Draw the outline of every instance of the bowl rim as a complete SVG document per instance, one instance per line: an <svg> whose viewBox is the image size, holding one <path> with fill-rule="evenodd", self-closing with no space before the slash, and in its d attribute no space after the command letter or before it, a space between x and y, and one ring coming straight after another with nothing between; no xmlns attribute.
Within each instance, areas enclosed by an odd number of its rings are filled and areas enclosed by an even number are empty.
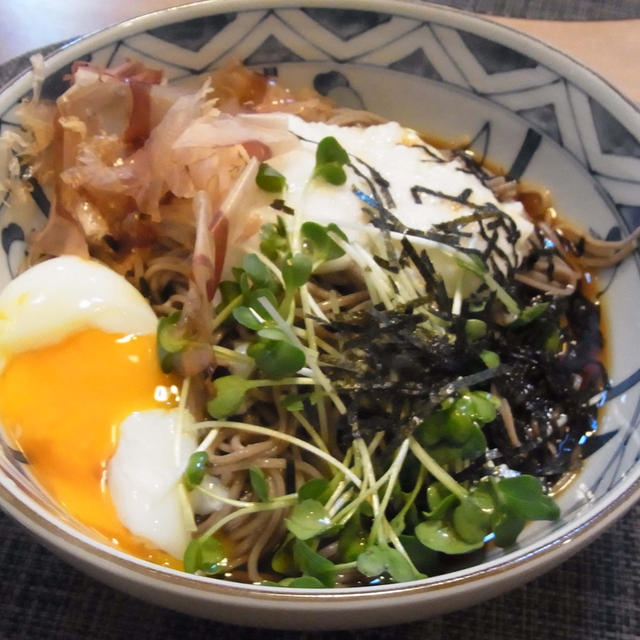
<svg viewBox="0 0 640 640"><path fill-rule="evenodd" d="M495 577L512 571L526 577L533 577L585 546L633 506L640 497L640 466L635 472L617 484L613 495L600 497L601 508L591 515L588 508L574 523L568 522L534 542L496 558L462 570L413 582L375 586L309 590L266 586L210 579L166 568L129 555L87 536L61 521L51 520L44 509L7 477L0 475L0 506L49 545L64 554L71 554L97 569L108 567L110 573L140 583L150 580L165 591L186 588L196 596L229 596L277 602L332 604L368 600L384 594L386 600L441 591L450 587L466 585L478 593ZM72 62L81 55L97 50L115 41L161 26L221 13L306 8L344 9L386 13L427 22L434 22L493 40L498 34L500 43L565 76L570 74L572 83L594 98L609 105L618 120L640 139L640 107L624 95L605 78L565 53L537 39L487 17L450 7L414 0L202 0L183 5L161 9L103 28L71 40L45 58L45 69L48 74ZM32 71L26 70L4 86L0 94L0 115L31 89Z"/></svg>

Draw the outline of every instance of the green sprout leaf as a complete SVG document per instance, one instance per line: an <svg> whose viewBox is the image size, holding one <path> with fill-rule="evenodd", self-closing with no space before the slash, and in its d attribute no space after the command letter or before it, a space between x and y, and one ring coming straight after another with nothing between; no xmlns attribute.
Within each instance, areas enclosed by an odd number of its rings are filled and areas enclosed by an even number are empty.
<svg viewBox="0 0 640 640"><path fill-rule="evenodd" d="M271 562L271 567L275 573L287 576L294 576L297 572L297 568L293 556L293 546L294 538L290 536L289 538L285 540L284 544L277 549L273 555Z"/></svg>
<svg viewBox="0 0 640 640"><path fill-rule="evenodd" d="M286 341L266 340L261 340L249 346L247 350L247 354L254 359L258 367L270 378L276 379L295 374L305 363L305 355L299 348Z"/></svg>
<svg viewBox="0 0 640 640"><path fill-rule="evenodd" d="M229 281L221 281L218 286L218 290L220 293L222 300L219 309L223 308L229 304L238 297L241 293L240 287L237 282L228 280Z"/></svg>
<svg viewBox="0 0 640 640"><path fill-rule="evenodd" d="M277 283L274 276L260 258L254 253L245 255L243 262L243 269L256 286L273 290L277 289Z"/></svg>
<svg viewBox="0 0 640 640"><path fill-rule="evenodd" d="M287 260L282 267L282 275L287 289L296 289L302 286L308 281L312 271L313 265L309 256L303 254L297 253Z"/></svg>
<svg viewBox="0 0 640 640"><path fill-rule="evenodd" d="M503 511L496 511L492 519L492 528L495 535L494 539L496 544L501 547L508 547L514 544L517 538L526 524L525 520L507 512Z"/></svg>
<svg viewBox="0 0 640 640"><path fill-rule="evenodd" d="M496 419L496 409L500 402L490 394L485 392L473 392L465 391L457 398L449 398L441 404L442 408L428 415L415 431L415 436L422 446L427 447L431 456L441 465L464 459L474 459L485 453L487 442L481 428L486 424Z"/></svg>
<svg viewBox="0 0 640 640"><path fill-rule="evenodd" d="M260 502L267 502L269 499L269 487L267 479L263 471L257 467L251 467L249 470L250 481L253 492Z"/></svg>
<svg viewBox="0 0 640 640"><path fill-rule="evenodd" d="M500 400L495 396L487 392L481 391L472 391L470 395L476 415L478 421L483 424L487 424L495 420L498 408L500 407Z"/></svg>
<svg viewBox="0 0 640 640"><path fill-rule="evenodd" d="M363 525L361 514L361 509L358 509L354 515L349 520L346 525L340 533L338 544L338 549L341 557L344 562L353 562L367 549L369 533Z"/></svg>
<svg viewBox="0 0 640 640"><path fill-rule="evenodd" d="M299 412L304 410L304 396L296 393L292 393L285 396L282 400L282 404L286 410L291 411L295 411Z"/></svg>
<svg viewBox="0 0 640 640"><path fill-rule="evenodd" d="M517 319L510 323L509 327L520 327L531 323L543 314L549 308L550 302L544 302L526 307L522 310Z"/></svg>
<svg viewBox="0 0 640 640"><path fill-rule="evenodd" d="M346 182L346 173L342 165L336 162L331 162L316 166L314 173L314 177L317 176L321 177L327 182L333 185L339 186Z"/></svg>
<svg viewBox="0 0 640 640"><path fill-rule="evenodd" d="M259 316L268 321L273 321L269 313L265 308L260 301L264 297L272 306L276 307L278 303L276 297L271 289L260 287L261 288L252 289L246 292L245 299L246 304L254 310Z"/></svg>
<svg viewBox="0 0 640 640"><path fill-rule="evenodd" d="M237 413L240 409L245 398L246 393L252 386L252 382L238 375L230 375L217 378L214 382L214 387L216 394L207 404L207 412L215 419L224 419Z"/></svg>
<svg viewBox="0 0 640 640"><path fill-rule="evenodd" d="M197 486L199 486L204 478L209 462L209 457L207 451L195 451L190 457L183 477L183 481L187 490L191 491Z"/></svg>
<svg viewBox="0 0 640 640"><path fill-rule="evenodd" d="M259 188L267 192L276 193L283 191L286 185L286 181L285 176L266 163L261 163L259 167L255 180L256 183Z"/></svg>
<svg viewBox="0 0 640 640"><path fill-rule="evenodd" d="M439 520L445 518L449 511L457 504L458 500L454 494L449 493L434 506L431 506L430 512L424 512L424 516L432 520ZM432 484L427 491L428 495L431 487L435 485ZM433 484L439 484L438 482Z"/></svg>
<svg viewBox="0 0 640 640"><path fill-rule="evenodd" d="M278 216L277 223L266 223L261 227L260 236L261 238L260 249L263 254L272 261L276 261L280 255L285 254L289 251L289 244L285 225L282 217Z"/></svg>
<svg viewBox="0 0 640 640"><path fill-rule="evenodd" d="M261 585L268 586L282 587L307 589L314 588L325 588L326 585L316 578L308 575L302 575L304 576L284 578L278 582L270 581L262 581Z"/></svg>
<svg viewBox="0 0 640 640"><path fill-rule="evenodd" d="M453 513L452 523L458 536L466 543L473 544L482 542L491 529L491 517L494 511L494 503L489 489L479 485L470 495L463 499L458 507L457 506Z"/></svg>
<svg viewBox="0 0 640 640"><path fill-rule="evenodd" d="M308 540L328 530L331 526L331 519L328 512L322 503L314 499L306 499L294 506L289 516L285 521L288 530L300 540Z"/></svg>
<svg viewBox="0 0 640 640"><path fill-rule="evenodd" d="M266 340L281 341L286 341L289 339L283 332L279 327L272 326L268 326L260 329L257 333L259 337Z"/></svg>
<svg viewBox="0 0 640 640"><path fill-rule="evenodd" d="M357 559L357 567L360 572L369 577L373 577L388 573L395 582L404 582L424 577L417 573L405 556L396 549L384 544L379 545L372 545L359 555Z"/></svg>
<svg viewBox="0 0 640 640"><path fill-rule="evenodd" d="M158 358L163 372L168 373L173 370L176 355L188 347L189 342L186 338L182 329L178 325L181 315L180 311L176 311L166 316L162 317L158 322L156 343L157 347Z"/></svg>
<svg viewBox="0 0 640 640"><path fill-rule="evenodd" d="M480 548L484 545L482 541L472 544L466 542L459 537L452 526L440 520L424 521L415 527L415 534L418 540L425 546L433 550L452 555L464 554Z"/></svg>
<svg viewBox="0 0 640 640"><path fill-rule="evenodd" d="M180 311L176 311L166 316L159 319L157 339L161 348L170 353L180 352L188 343L177 326L180 316Z"/></svg>
<svg viewBox="0 0 640 640"><path fill-rule="evenodd" d="M245 306L239 306L233 309L232 314L235 320L242 325L253 331L259 331L264 326L265 320L252 308Z"/></svg>
<svg viewBox="0 0 640 640"><path fill-rule="evenodd" d="M330 485L328 480L324 478L312 478L304 483L298 490L298 499L300 502L311 499L323 502L323 499L326 495L329 489Z"/></svg>
<svg viewBox="0 0 640 640"><path fill-rule="evenodd" d="M502 478L494 484L494 488L501 503L514 515L525 520L556 520L560 515L560 511L556 502L544 493L540 481L535 477L528 475L521 475L516 477Z"/></svg>
<svg viewBox="0 0 640 640"><path fill-rule="evenodd" d="M485 336L487 331L487 323L479 319L470 318L466 321L465 326L465 333L468 340L472 342L481 338Z"/></svg>
<svg viewBox="0 0 640 640"><path fill-rule="evenodd" d="M223 545L215 536L211 536L204 538L196 538L190 541L187 547L183 558L184 568L186 572L191 573L201 572L207 575L215 575L224 572L227 566L227 555Z"/></svg>
<svg viewBox="0 0 640 640"><path fill-rule="evenodd" d="M295 540L293 547L293 556L296 564L303 575L312 576L322 583L323 587L332 587L335 585L336 573L336 566L328 559L314 551L308 544L301 540Z"/></svg>
<svg viewBox="0 0 640 640"><path fill-rule="evenodd" d="M347 153L337 140L332 136L328 136L319 141L316 151L316 167L315 165L313 176L322 178L331 184L336 185L341 185L345 183L346 179L346 174L342 166L349 162L349 158Z"/></svg>
<svg viewBox="0 0 640 640"><path fill-rule="evenodd" d="M495 352L490 350L484 350L480 352L479 356L487 368L491 369L500 366L500 359L499 355Z"/></svg>
<svg viewBox="0 0 640 640"><path fill-rule="evenodd" d="M301 235L303 239L304 250L310 255L314 268L327 261L339 258L344 255L344 251L331 239L328 232L332 232L347 242L347 237L338 226L332 223L326 226L320 225L319 223L308 221L301 226Z"/></svg>
<svg viewBox="0 0 640 640"><path fill-rule="evenodd" d="M421 544L419 540L414 536L404 534L399 536L400 541L415 567L424 574L428 574L435 571L439 560L439 553Z"/></svg>

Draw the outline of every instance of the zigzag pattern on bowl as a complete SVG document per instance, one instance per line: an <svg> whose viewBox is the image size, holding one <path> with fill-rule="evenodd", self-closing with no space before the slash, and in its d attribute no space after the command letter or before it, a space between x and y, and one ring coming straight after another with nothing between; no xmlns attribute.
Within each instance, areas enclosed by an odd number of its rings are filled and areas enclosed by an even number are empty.
<svg viewBox="0 0 640 640"><path fill-rule="evenodd" d="M510 175L527 178L529 165L542 142L565 150L572 171L586 174L602 211L607 211L612 224L599 232L613 239L640 224L640 142L603 105L565 77L521 53L468 32L457 30L449 26L380 13L350 10L286 9L224 13L161 27L123 39L93 52L86 58L108 66L132 57L164 70L169 81L179 82L233 59L276 75L292 64L316 64L315 89L352 106L371 107L361 88L350 81L349 66L355 64L372 70L414 76L472 100L497 104L518 121L524 134L510 149ZM605 494L624 478L640 458L640 444L635 436L640 419L640 405L637 386L630 390L631 420L624 421L611 440L607 442L609 466L588 478L564 505L565 518L579 513L586 503ZM14 274L24 249L25 224L3 206L1 240L9 262L9 274ZM473 139L490 158L505 154L493 148L491 124L480 113L470 127L478 133ZM54 97L64 91L68 66L48 77L43 88L43 96ZM12 108L0 117L2 130L19 126ZM46 217L46 203L36 189L37 204ZM631 387L638 377L637 371L620 384ZM640 268L636 254L635 269Z"/></svg>

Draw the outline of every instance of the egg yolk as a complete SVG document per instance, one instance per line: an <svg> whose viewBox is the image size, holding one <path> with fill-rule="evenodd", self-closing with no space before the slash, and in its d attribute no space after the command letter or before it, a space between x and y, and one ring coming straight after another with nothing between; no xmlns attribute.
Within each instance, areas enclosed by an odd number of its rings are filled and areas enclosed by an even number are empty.
<svg viewBox="0 0 640 640"><path fill-rule="evenodd" d="M57 344L16 354L10 360L0 377L0 419L5 429L28 460L32 473L48 493L78 520L101 533L115 546L138 557L176 568L181 568L181 562L161 551L150 548L121 524L107 488L107 463L116 450L121 422L134 411L175 407L178 389L174 378L162 373L157 361L155 335L122 336L89 329L69 337Z"/></svg>

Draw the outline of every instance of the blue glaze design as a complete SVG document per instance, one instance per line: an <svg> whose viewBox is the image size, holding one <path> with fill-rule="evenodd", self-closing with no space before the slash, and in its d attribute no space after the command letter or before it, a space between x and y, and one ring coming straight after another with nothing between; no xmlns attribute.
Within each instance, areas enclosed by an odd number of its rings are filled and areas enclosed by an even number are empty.
<svg viewBox="0 0 640 640"><path fill-rule="evenodd" d="M365 105L360 95L350 84L349 80L343 73L336 71L329 71L331 72L317 74L314 78L313 84L314 89L320 94L332 99L338 104L356 109L364 109Z"/></svg>
<svg viewBox="0 0 640 640"><path fill-rule="evenodd" d="M344 9L338 10L309 8L307 9L302 9L302 13L307 15L330 32L345 41L347 41L364 34L368 31L382 24L388 23L392 19L390 16L373 12Z"/></svg>
<svg viewBox="0 0 640 640"><path fill-rule="evenodd" d="M518 110L518 114L538 129L543 131L562 147L562 136L554 105L551 103L538 107L534 107Z"/></svg>
<svg viewBox="0 0 640 640"><path fill-rule="evenodd" d="M592 98L589 101L594 122L596 132L602 153L640 158L640 143L618 120L613 117L609 111Z"/></svg>
<svg viewBox="0 0 640 640"><path fill-rule="evenodd" d="M494 41L491 41L471 33L461 31L460 36L474 56L478 63L490 74L497 74L517 70L534 68L538 66L537 62L526 56Z"/></svg>
<svg viewBox="0 0 640 640"><path fill-rule="evenodd" d="M25 238L25 234L21 226L15 223L11 223L3 228L0 237L3 250L8 256L12 244L16 241L20 241L24 242Z"/></svg>
<svg viewBox="0 0 640 640"><path fill-rule="evenodd" d="M147 31L150 35L169 43L193 51L198 51L207 44L225 28L236 19L237 13L225 13L168 25Z"/></svg>
<svg viewBox="0 0 640 640"><path fill-rule="evenodd" d="M278 40L277 36L271 35L266 38L262 44L243 60L244 64L248 66L271 65L278 63L289 62L300 62L304 59L294 52Z"/></svg>
<svg viewBox="0 0 640 640"><path fill-rule="evenodd" d="M400 71L439 81L442 81L442 77L435 68L424 52L423 48L416 48L413 52L397 61L390 64L389 69Z"/></svg>

